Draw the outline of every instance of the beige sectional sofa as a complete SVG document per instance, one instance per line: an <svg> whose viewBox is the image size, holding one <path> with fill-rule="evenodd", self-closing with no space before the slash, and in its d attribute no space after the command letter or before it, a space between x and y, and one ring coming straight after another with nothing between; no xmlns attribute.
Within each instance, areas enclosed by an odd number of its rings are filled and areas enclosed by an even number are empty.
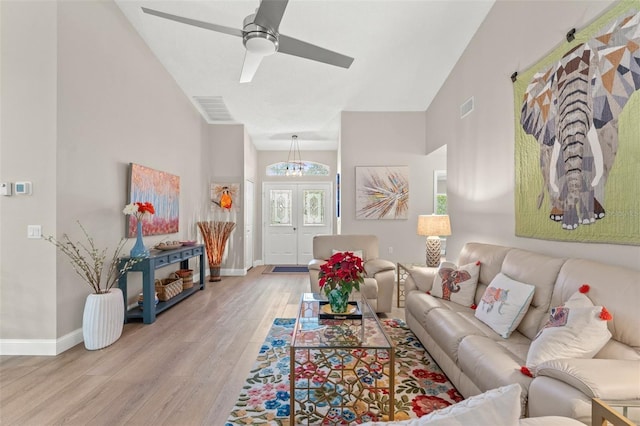
<svg viewBox="0 0 640 426"><path fill-rule="evenodd" d="M463 396L467 397L516 382L522 387L523 414L528 417L559 416L577 419L591 425L591 398L622 400L640 400L640 271L583 259L555 257L520 249L479 243L467 243L459 255L458 266L480 261L480 273L474 301L479 304L484 291L499 271L515 280L536 286L529 310L515 331L505 339L475 317L474 309L428 295L436 272L436 268L412 268L405 282L406 308L406 322ZM563 359L547 361L538 366L536 378L525 376L520 370L525 363L531 342L548 319L550 309L567 301L584 283L590 286L588 296L595 305L605 306L614 318L606 323L612 336L603 348L591 359Z"/></svg>

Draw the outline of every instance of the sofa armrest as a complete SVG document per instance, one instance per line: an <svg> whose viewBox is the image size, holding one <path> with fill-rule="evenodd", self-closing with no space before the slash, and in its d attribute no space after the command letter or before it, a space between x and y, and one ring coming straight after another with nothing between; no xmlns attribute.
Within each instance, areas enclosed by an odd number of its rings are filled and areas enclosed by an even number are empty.
<svg viewBox="0 0 640 426"><path fill-rule="evenodd" d="M393 262L383 259L378 258L376 259L372 259L367 261L363 264L365 272L368 277L374 277L377 273L385 271L395 271L395 265Z"/></svg>
<svg viewBox="0 0 640 426"><path fill-rule="evenodd" d="M326 263L326 260L320 259L312 259L308 264L308 269L310 270L319 271L322 264Z"/></svg>
<svg viewBox="0 0 640 426"><path fill-rule="evenodd" d="M537 376L547 376L566 383L579 390L591 398L613 399L618 400L640 399L640 361L634 360L600 359L559 359L545 362L539 365L537 371Z"/></svg>

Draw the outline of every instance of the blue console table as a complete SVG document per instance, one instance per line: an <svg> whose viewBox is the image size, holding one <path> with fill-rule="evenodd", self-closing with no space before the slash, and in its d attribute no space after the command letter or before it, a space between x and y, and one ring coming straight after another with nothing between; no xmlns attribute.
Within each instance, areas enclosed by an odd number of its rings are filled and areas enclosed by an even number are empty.
<svg viewBox="0 0 640 426"><path fill-rule="evenodd" d="M143 296L143 306L127 310L127 272L119 278L118 284L123 293L125 312L124 323L131 319L142 319L145 324L150 324L154 322L157 314L169 308L199 290L204 290L204 245L185 246L169 251L152 250L150 256L135 264L128 272L142 272L143 276L142 288ZM189 258L199 256L199 286L195 284L192 288L184 290L176 296L165 302L160 302L154 306L155 298L155 270L180 262L180 269L189 269ZM121 269L128 258L121 258L119 266Z"/></svg>

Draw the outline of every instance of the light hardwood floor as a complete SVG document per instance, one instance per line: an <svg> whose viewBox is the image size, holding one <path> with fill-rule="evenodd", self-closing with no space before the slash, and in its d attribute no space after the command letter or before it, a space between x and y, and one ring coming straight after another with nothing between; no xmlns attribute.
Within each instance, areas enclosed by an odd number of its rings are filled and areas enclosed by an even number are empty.
<svg viewBox="0 0 640 426"><path fill-rule="evenodd" d="M224 277L221 282L207 284L205 290L197 293L158 316L155 324L147 325L137 322L126 324L121 338L110 347L96 351L87 351L81 344L55 357L19 356L0 356L0 425L219 425L223 425L236 401L247 374L255 359L274 318L291 318L295 316L301 294L309 289L308 274L263 274L264 266L251 268L246 277ZM404 319L404 308L395 308L386 316Z"/></svg>

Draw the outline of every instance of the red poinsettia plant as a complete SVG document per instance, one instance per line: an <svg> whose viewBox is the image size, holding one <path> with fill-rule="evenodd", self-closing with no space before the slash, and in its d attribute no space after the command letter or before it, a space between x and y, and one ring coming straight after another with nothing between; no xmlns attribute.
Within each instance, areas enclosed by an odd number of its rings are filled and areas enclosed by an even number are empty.
<svg viewBox="0 0 640 426"><path fill-rule="evenodd" d="M138 221L142 220L146 214L155 214L155 210L153 204L150 202L134 202L125 206L122 213L129 215L134 215Z"/></svg>
<svg viewBox="0 0 640 426"><path fill-rule="evenodd" d="M364 282L363 275L364 271L362 258L355 256L353 252L337 252L330 257L327 262L320 266L319 279L319 286L327 296L332 290L337 289L343 293L350 294L353 289L360 291L360 284Z"/></svg>

